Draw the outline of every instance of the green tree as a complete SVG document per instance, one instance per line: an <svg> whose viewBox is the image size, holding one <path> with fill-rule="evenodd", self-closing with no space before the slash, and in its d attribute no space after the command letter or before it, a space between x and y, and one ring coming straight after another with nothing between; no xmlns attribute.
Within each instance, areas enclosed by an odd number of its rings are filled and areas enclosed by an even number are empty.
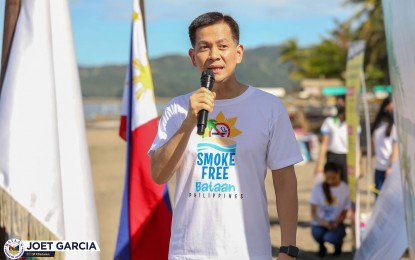
<svg viewBox="0 0 415 260"><path fill-rule="evenodd" d="M335 29L319 43L305 48L300 48L295 40L287 40L282 46L281 56L279 60L281 62L285 62L289 61L292 63L290 76L297 80L303 78L343 78L346 65L347 48L354 35L349 23L342 23L335 19Z"/></svg>
<svg viewBox="0 0 415 260"><path fill-rule="evenodd" d="M347 0L346 4L359 4L360 8L353 15L345 24L356 26L355 34L352 39L359 40L366 40L365 63L365 70L367 85L372 86L378 84L389 84L389 70L388 66L386 42L384 23L384 19L381 0Z"/></svg>
<svg viewBox="0 0 415 260"><path fill-rule="evenodd" d="M295 40L289 40L282 44L281 56L279 60L280 63L291 62L290 73L290 77L295 80L298 80L305 77L332 77L343 78L346 62L347 49L350 42L356 40L366 40L365 63L365 74L368 87L379 84L389 84L389 75L386 44L383 15L381 0L346 0L346 4L360 5L358 10L348 19L344 22L335 21L336 25L334 30L318 44L305 48L300 48Z"/></svg>
<svg viewBox="0 0 415 260"><path fill-rule="evenodd" d="M338 45L335 41L331 40L323 40L321 43L311 47L309 53L307 60L304 62L305 66L306 76L312 78L341 78L342 75L345 69L346 59L346 49Z"/></svg>
<svg viewBox="0 0 415 260"><path fill-rule="evenodd" d="M321 43L305 48L300 48L295 40L289 40L283 43L279 62L289 62L292 64L290 68L290 77L295 80L298 80L304 78L341 78L345 69L348 38L345 37L345 29L340 26L338 22L339 27L331 33L329 38L323 39Z"/></svg>
<svg viewBox="0 0 415 260"><path fill-rule="evenodd" d="M304 70L305 65L304 63L307 57L305 50L300 48L298 44L296 39L290 39L282 43L281 48L280 55L278 59L279 64L285 63L289 64L288 69L290 78L294 80L299 80L305 77L305 72L305 68Z"/></svg>

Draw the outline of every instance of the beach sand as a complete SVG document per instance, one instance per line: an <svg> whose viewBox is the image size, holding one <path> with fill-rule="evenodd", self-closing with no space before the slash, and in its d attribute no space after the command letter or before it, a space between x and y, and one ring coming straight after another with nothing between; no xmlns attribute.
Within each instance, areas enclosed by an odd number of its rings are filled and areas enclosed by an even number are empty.
<svg viewBox="0 0 415 260"><path fill-rule="evenodd" d="M92 170L99 225L100 237L101 259L105 260L113 258L117 236L125 174L125 157L126 149L125 142L118 136L117 129L112 127L103 129L95 128L89 128L87 132ZM299 210L299 216L297 238L297 245L300 249L300 256L296 259L320 259L314 256L318 248L311 235L309 222L310 220L310 209L308 201L311 189L314 182L313 175L314 163L312 162L296 165L296 171L298 182ZM275 260L278 253L278 248L280 244L280 229L276 209L271 174L267 174L266 184L268 199L268 208L270 217L271 231L271 236L273 248L273 255ZM323 259L352 259L352 235L350 227L348 227L343 249L344 253L341 257L332 258L327 256ZM174 181L169 182L169 190L172 199L174 190ZM333 250L332 247L328 247L330 254ZM362 192L363 198L366 192ZM366 187L363 182L362 187Z"/></svg>

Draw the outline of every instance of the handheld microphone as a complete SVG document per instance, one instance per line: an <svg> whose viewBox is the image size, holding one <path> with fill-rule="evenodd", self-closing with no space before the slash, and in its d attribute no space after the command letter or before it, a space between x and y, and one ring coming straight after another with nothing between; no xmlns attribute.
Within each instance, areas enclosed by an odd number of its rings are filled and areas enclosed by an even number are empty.
<svg viewBox="0 0 415 260"><path fill-rule="evenodd" d="M202 135L204 134L206 126L207 126L208 115L208 111L204 109L203 109L198 112L197 125L197 134ZM212 90L214 83L214 75L213 70L209 69L207 70L202 72L201 77L201 86L206 88L210 90Z"/></svg>

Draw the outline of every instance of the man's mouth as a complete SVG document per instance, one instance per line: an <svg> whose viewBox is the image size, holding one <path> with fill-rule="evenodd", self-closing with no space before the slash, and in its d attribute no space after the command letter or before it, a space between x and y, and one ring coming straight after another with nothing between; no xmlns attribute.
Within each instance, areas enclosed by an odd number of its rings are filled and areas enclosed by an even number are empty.
<svg viewBox="0 0 415 260"><path fill-rule="evenodd" d="M215 74L221 72L222 71L224 67L220 66L211 66L207 69L211 69Z"/></svg>

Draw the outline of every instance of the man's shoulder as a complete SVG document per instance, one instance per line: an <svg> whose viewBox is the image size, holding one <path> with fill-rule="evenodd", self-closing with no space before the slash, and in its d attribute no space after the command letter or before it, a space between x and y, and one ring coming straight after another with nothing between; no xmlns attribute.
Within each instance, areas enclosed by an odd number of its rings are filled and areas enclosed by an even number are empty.
<svg viewBox="0 0 415 260"><path fill-rule="evenodd" d="M171 98L167 103L165 103L164 109L164 113L166 114L170 114L170 115L178 113L185 113L187 110L188 109L189 97L191 94L192 93L188 93L183 95L182 95Z"/></svg>
<svg viewBox="0 0 415 260"><path fill-rule="evenodd" d="M185 94L177 96L176 96L171 99L168 104L170 105L175 104L183 104L183 103L187 104L189 100L189 98L193 92L190 92Z"/></svg>
<svg viewBox="0 0 415 260"><path fill-rule="evenodd" d="M271 104L279 105L283 105L282 101L275 95L266 91L266 90L255 87L254 86L250 86L250 87L252 90L252 96L260 100L261 103L263 103L267 104L268 101Z"/></svg>
<svg viewBox="0 0 415 260"><path fill-rule="evenodd" d="M278 99L279 101L279 98L275 95L267 91L267 88L258 88L254 86L250 85L249 87L253 89L254 93L254 94L264 96L262 97L267 97L273 99Z"/></svg>
<svg viewBox="0 0 415 260"><path fill-rule="evenodd" d="M188 100L188 98L195 92L193 91L191 92L189 92L175 97L174 99L183 100L183 99Z"/></svg>

